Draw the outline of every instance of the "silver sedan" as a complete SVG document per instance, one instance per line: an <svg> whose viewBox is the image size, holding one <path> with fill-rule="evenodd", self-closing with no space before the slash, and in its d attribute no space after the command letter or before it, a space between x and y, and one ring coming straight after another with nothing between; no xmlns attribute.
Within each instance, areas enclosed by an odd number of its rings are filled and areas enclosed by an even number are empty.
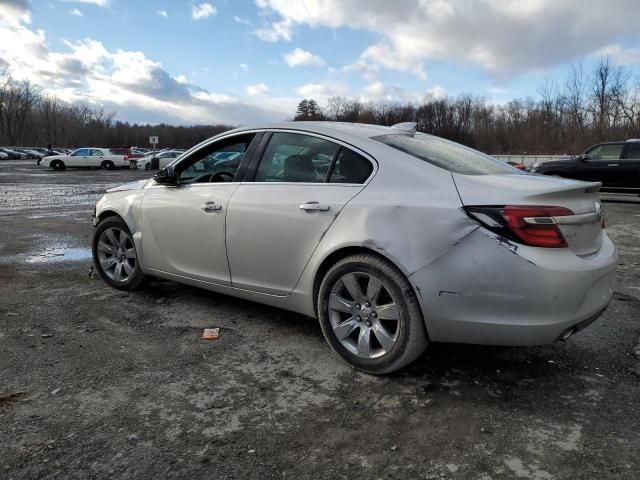
<svg viewBox="0 0 640 480"><path fill-rule="evenodd" d="M604 230L604 218L598 195L599 184L527 174L474 150L437 137L415 132L414 125L381 126L320 122L297 122L242 128L224 133L195 146L152 178L112 189L97 203L93 247L95 268L109 285L119 289L135 289L147 277L161 277L317 317L330 347L353 367L376 375L392 372L419 358L429 342L457 342L502 345L537 345L565 339L594 321L610 303L617 251Z"/></svg>

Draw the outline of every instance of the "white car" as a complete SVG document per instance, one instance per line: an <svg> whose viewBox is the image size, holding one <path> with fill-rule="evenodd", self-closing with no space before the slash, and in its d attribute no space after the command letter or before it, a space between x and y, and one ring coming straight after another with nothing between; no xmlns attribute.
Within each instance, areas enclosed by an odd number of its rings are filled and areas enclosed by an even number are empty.
<svg viewBox="0 0 640 480"><path fill-rule="evenodd" d="M153 158L158 158L159 162L159 168L161 169L165 167L170 164L174 160L184 153L184 150L167 150L149 154L139 159L136 159L137 164L137 168L142 168L146 170L150 170Z"/></svg>
<svg viewBox="0 0 640 480"><path fill-rule="evenodd" d="M0 152L0 160L5 160L9 158L8 154L4 153L5 152Z"/></svg>
<svg viewBox="0 0 640 480"><path fill-rule="evenodd" d="M604 217L598 194L600 184L529 174L462 145L415 131L415 124L400 124L393 127L326 122L296 122L242 128L224 133L195 146L152 178L113 188L97 203L92 247L95 269L112 287L131 291L148 276L165 278L317 317L329 345L354 368L377 374L391 373L418 358L429 342L474 343L500 345L540 345L567 338L594 322L609 305L617 260L615 247L604 229Z"/></svg>
<svg viewBox="0 0 640 480"><path fill-rule="evenodd" d="M101 168L109 170L116 168L129 167L129 160L123 155L117 155L106 148L95 148L80 148L67 155L58 155L48 156L42 159L41 165L50 167L56 170L63 170L68 167L84 167Z"/></svg>

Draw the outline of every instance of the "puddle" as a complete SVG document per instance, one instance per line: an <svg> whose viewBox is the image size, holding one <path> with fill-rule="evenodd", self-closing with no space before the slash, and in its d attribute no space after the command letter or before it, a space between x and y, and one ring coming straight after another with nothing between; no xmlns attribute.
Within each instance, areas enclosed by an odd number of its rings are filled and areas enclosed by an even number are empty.
<svg viewBox="0 0 640 480"><path fill-rule="evenodd" d="M66 261L77 261L90 259L92 255L91 249L87 248L59 248L57 249L47 250L38 254L27 257L26 262L29 263L46 263Z"/></svg>

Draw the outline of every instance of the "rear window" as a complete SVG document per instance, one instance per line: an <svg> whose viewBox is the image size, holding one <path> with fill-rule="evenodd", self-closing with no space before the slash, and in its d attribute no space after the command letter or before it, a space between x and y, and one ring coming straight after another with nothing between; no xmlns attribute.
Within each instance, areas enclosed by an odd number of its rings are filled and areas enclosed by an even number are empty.
<svg viewBox="0 0 640 480"><path fill-rule="evenodd" d="M469 175L506 174L523 174L520 170L514 168L499 160L463 145L430 135L419 133L394 134L371 137L375 140L422 160L452 172Z"/></svg>

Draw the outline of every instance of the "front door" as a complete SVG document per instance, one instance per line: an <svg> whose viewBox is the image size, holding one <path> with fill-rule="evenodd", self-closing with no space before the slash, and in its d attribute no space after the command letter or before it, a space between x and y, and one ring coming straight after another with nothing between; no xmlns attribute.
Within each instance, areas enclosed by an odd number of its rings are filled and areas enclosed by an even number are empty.
<svg viewBox="0 0 640 480"><path fill-rule="evenodd" d="M235 192L231 200L227 217L227 249L233 287L278 295L286 295L294 289L305 267L323 236L348 201L361 191L366 180L373 171L373 164L362 156L345 147L320 137L288 132L277 132L272 134L255 172L247 174L254 181L243 182Z"/></svg>
<svg viewBox="0 0 640 480"><path fill-rule="evenodd" d="M603 186L618 186L621 180L619 169L620 165L620 159L623 148L623 144L602 144L594 147L587 153L585 158L578 162L576 169L576 178L581 180L602 182Z"/></svg>
<svg viewBox="0 0 640 480"><path fill-rule="evenodd" d="M252 133L228 137L203 147L184 158L175 168L180 180L178 186L155 185L148 189L142 204L142 254L144 267L215 284L230 285L230 276L225 243L225 222L229 200L240 183L234 182L238 168L226 165L223 170L215 159L215 155L221 152L234 152L243 157L256 134Z"/></svg>
<svg viewBox="0 0 640 480"><path fill-rule="evenodd" d="M67 166L74 167L84 167L88 166L88 158L91 154L91 150L87 148L83 148L75 151L63 161Z"/></svg>

